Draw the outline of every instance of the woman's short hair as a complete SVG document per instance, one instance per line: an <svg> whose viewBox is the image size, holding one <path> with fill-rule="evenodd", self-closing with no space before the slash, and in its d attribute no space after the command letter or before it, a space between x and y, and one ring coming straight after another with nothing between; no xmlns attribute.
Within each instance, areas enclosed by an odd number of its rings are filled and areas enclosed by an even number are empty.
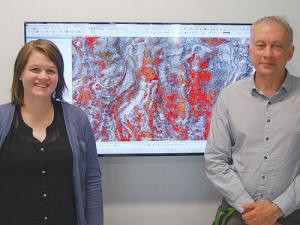
<svg viewBox="0 0 300 225"><path fill-rule="evenodd" d="M63 101L63 94L66 89L65 81L63 76L64 70L64 65L63 58L60 51L54 43L48 40L38 39L39 40L32 41L24 45L21 49L17 57L14 65L14 69L13 80L11 90L11 98L12 104L17 105L24 105L24 88L20 77L24 69L31 54L35 51L39 51L45 53L49 58L53 62L57 68L58 72L58 81L57 86L53 94L52 98L58 100Z"/></svg>

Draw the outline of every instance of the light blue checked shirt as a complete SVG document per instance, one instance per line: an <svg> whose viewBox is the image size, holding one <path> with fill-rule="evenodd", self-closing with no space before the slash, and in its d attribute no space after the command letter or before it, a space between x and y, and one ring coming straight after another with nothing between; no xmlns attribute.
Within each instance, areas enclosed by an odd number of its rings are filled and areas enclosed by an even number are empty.
<svg viewBox="0 0 300 225"><path fill-rule="evenodd" d="M205 154L207 175L213 184L223 195L230 205L242 213L243 209L241 205L258 201L263 202L274 202L283 212L285 216L300 208L300 97L300 78L291 75L287 71L287 76L280 90L270 99L259 90L254 81L254 76L239 81L224 88L221 92L215 105Z"/></svg>

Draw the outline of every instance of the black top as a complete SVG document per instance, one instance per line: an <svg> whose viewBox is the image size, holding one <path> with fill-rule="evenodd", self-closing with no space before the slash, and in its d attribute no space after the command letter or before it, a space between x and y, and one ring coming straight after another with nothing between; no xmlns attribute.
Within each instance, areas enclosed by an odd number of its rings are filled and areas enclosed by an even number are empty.
<svg viewBox="0 0 300 225"><path fill-rule="evenodd" d="M73 183L73 156L64 121L62 107L59 102L54 102L54 120L47 128L47 134L45 139L42 143L34 137L32 133L32 128L26 125L22 117L20 108L17 105L11 127L1 149L0 158L0 225L15 225L19 224L26 225L39 225L43 224L52 225L77 225L75 198Z"/></svg>

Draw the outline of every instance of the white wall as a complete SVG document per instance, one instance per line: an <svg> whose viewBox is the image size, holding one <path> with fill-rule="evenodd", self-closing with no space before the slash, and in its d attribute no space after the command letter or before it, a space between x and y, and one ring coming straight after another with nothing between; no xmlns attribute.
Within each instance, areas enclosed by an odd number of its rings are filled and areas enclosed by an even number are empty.
<svg viewBox="0 0 300 225"><path fill-rule="evenodd" d="M224 1L190 0L153 0L149 1L137 0L53 0L49 1L41 0L1 0L0 5L0 66L1 70L0 77L0 104L10 101L9 89L11 85L14 59L24 43L24 34L23 25L24 21L47 21L54 22L58 21L83 22L174 22L197 23L201 22L212 23L252 23L257 19L266 15L286 15L294 28L296 52L293 59L288 65L290 72L299 76L300 64L300 50L298 51L300 44L300 19L299 12L300 0L228 0ZM103 181L105 220L106 225L128 224L133 225L202 225L211 224L221 197L206 178L204 160L203 156L169 156L167 157L105 157L99 159L103 175Z"/></svg>

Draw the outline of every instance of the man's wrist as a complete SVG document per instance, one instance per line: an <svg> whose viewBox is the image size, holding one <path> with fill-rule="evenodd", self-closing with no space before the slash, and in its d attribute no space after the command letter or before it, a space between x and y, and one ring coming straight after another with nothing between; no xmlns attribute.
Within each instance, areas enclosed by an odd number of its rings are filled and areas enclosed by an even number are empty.
<svg viewBox="0 0 300 225"><path fill-rule="evenodd" d="M274 212L274 214L277 218L277 219L283 216L284 215L281 209L273 202L271 204L273 208Z"/></svg>

